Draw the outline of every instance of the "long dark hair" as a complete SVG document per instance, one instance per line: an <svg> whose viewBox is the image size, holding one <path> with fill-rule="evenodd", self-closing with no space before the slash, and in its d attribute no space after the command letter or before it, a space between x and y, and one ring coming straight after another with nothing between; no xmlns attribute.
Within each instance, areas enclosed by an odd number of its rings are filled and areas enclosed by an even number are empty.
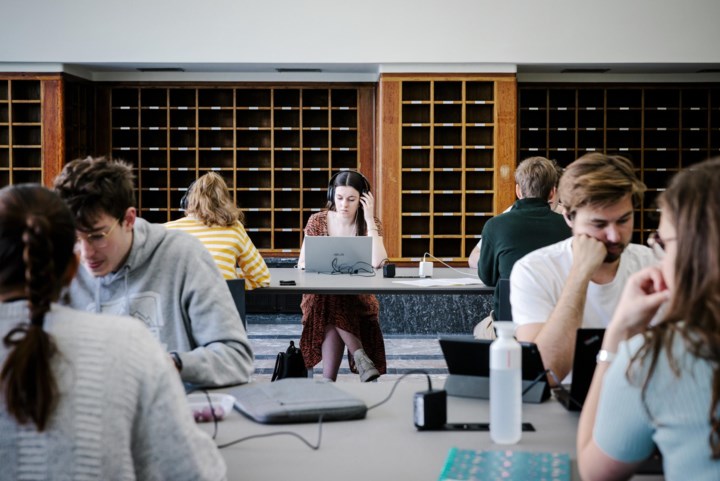
<svg viewBox="0 0 720 481"><path fill-rule="evenodd" d="M43 328L46 313L50 310L50 303L58 298L62 278L72 257L76 236L73 215L58 195L39 185L27 184L6 187L0 190L0 289L5 292L22 287L29 306L29 320L23 320L4 337L3 341L9 352L0 372L0 386L9 413L20 423L33 422L39 431L43 431L56 404L58 395L56 382L52 372L50 362L57 350L52 338Z"/></svg>
<svg viewBox="0 0 720 481"><path fill-rule="evenodd" d="M370 191L370 185L368 180L361 173L354 171L341 171L331 177L328 188L327 197L327 203L326 208L330 210L336 210L335 202L334 198L336 187L341 186L347 186L355 188L360 195ZM361 202L358 207L356 218L356 236L363 236L367 235L367 227L364 216L364 210Z"/></svg>
<svg viewBox="0 0 720 481"><path fill-rule="evenodd" d="M643 385L643 399L650 379L655 369L660 352L664 349L674 374L679 375L678 361L672 357L672 345L674 336L681 336L687 351L695 357L706 360L713 366L712 395L709 413L711 432L709 440L713 459L720 459L720 419L718 415L718 404L720 400L720 157L698 164L682 171L673 178L667 190L659 196L658 201L663 217L668 215L676 230L677 253L674 265L673 296L663 322L646 331L644 345L632 359L631 367L637 362L643 364L649 358L649 367ZM629 367L628 377L632 372Z"/></svg>

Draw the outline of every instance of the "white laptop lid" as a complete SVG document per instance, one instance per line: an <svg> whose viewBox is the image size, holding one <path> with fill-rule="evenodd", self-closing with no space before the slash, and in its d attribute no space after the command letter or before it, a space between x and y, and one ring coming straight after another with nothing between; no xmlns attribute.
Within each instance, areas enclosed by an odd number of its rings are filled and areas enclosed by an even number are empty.
<svg viewBox="0 0 720 481"><path fill-rule="evenodd" d="M368 408L362 400L342 390L331 383L322 382L308 378L287 378L271 383L250 383L233 390L236 399L235 408L248 417L260 423L273 424L317 422L321 415L324 421L364 419Z"/></svg>
<svg viewBox="0 0 720 481"><path fill-rule="evenodd" d="M354 274L372 272L372 237L365 236L340 237L336 236L305 236L305 270L309 272Z"/></svg>

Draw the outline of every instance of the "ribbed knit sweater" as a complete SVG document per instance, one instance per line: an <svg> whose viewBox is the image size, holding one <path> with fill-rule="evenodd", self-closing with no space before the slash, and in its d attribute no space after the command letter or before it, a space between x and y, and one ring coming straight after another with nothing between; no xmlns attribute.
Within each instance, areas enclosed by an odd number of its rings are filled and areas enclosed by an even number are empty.
<svg viewBox="0 0 720 481"><path fill-rule="evenodd" d="M45 322L45 330L51 334L58 351L51 361L60 393L59 401L45 430L39 433L33 424L19 425L7 412L4 395L0 397L0 480L225 480L225 464L212 440L194 424L179 376L170 359L144 325L133 319L77 311L53 304ZM0 304L0 338L28 316L25 300ZM0 342L0 362L5 363L9 350Z"/></svg>

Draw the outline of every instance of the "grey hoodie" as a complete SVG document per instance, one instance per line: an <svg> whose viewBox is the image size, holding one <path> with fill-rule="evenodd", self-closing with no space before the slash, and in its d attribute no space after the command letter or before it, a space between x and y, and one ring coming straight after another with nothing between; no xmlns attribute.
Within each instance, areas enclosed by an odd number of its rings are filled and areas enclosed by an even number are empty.
<svg viewBox="0 0 720 481"><path fill-rule="evenodd" d="M177 352L182 362L181 378L184 382L201 386L218 386L248 382L253 369L253 353L245 330L226 283L206 248L192 235L176 230L166 230L162 225L149 223L137 217L134 227L133 243L126 263L118 271L96 278L83 266L69 288L69 305L82 310L132 316L142 321L168 351Z"/></svg>

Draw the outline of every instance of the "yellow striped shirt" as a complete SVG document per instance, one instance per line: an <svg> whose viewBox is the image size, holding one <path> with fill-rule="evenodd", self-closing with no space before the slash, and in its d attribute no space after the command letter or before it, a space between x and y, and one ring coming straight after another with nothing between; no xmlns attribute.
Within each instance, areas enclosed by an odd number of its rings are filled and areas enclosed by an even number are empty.
<svg viewBox="0 0 720 481"><path fill-rule="evenodd" d="M205 246L211 254L225 279L231 279L244 278L246 290L269 285L270 281L270 272L264 260L250 239L241 223L237 222L233 227L208 227L195 218L185 217L184 218L166 223L165 228L184 231L198 238Z"/></svg>

